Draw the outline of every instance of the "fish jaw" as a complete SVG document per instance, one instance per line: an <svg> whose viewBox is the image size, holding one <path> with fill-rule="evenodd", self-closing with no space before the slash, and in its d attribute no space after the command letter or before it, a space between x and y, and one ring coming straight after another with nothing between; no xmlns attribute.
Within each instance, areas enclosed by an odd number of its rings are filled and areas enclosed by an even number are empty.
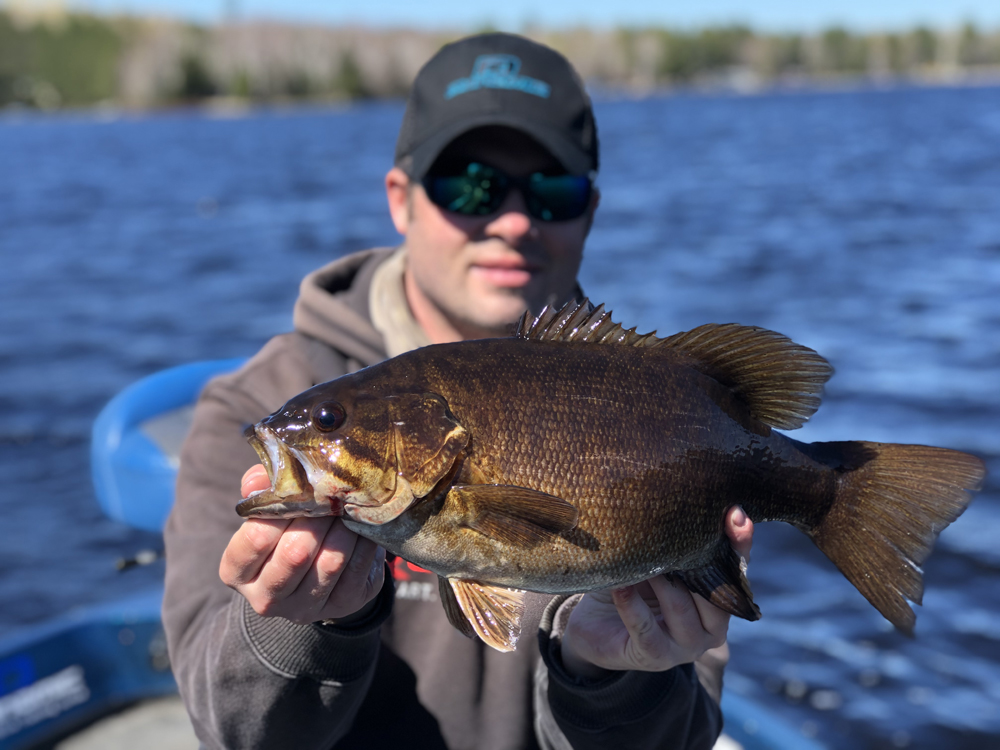
<svg viewBox="0 0 1000 750"><path fill-rule="evenodd" d="M303 517L343 516L345 501L357 493L355 489L336 482L335 478L324 476L314 467L308 457L284 444L267 426L249 426L243 433L258 455L271 481L270 487L252 493L235 508L241 517L280 519Z"/></svg>
<svg viewBox="0 0 1000 750"><path fill-rule="evenodd" d="M324 498L318 501L315 497L301 498L279 498L269 490L261 490L250 495L236 507L237 513L243 518L286 519L300 517L312 517L339 516L343 514L343 502L333 498Z"/></svg>

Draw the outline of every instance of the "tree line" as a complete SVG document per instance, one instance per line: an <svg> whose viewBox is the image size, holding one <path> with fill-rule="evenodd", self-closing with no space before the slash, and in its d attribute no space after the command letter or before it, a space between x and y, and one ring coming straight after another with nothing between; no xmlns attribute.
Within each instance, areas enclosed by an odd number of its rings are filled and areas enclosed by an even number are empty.
<svg viewBox="0 0 1000 750"><path fill-rule="evenodd" d="M50 109L100 104L144 108L204 101L241 102L354 99L403 95L420 66L442 45L462 35L458 33L236 21L207 27L162 19L100 16L75 12L31 18L0 10L0 105ZM720 87L747 90L786 85L821 85L828 82L902 80L940 83L970 79L1000 80L1000 30L983 30L971 23L956 29L915 28L885 33L859 33L838 26L813 34L779 34L759 32L741 24L689 30L646 28L548 30L528 27L523 33L563 51L592 86L639 92L675 87Z"/></svg>

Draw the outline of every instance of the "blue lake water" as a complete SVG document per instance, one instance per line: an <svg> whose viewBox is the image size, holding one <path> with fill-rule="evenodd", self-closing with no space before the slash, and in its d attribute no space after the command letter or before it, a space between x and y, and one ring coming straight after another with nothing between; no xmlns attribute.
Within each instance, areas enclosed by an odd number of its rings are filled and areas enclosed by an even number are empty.
<svg viewBox="0 0 1000 750"><path fill-rule="evenodd" d="M684 96L637 101L604 99L596 105L603 150L602 202L584 260L583 288L628 324L669 333L709 322L737 322L771 327L824 354L837 368L819 412L795 437L805 440L860 439L933 444L973 451L988 461L991 478L966 514L945 532L924 570L927 589L914 641L897 634L798 530L777 523L759 526L749 573L764 619L755 623L733 621L728 688L759 698L803 732L838 748L985 748L1000 744L1000 232L1000 89L913 89L740 97ZM104 121L82 116L0 118L0 518L0 635L71 608L143 588L163 573L159 565L117 574L114 559L157 544L158 538L102 518L92 494L87 455L90 424L104 402L127 384L158 369L198 359L250 355L272 335L289 329L299 279L309 270L353 250L396 242L381 188L402 114L401 103L337 109L291 110L226 120L181 112Z"/></svg>

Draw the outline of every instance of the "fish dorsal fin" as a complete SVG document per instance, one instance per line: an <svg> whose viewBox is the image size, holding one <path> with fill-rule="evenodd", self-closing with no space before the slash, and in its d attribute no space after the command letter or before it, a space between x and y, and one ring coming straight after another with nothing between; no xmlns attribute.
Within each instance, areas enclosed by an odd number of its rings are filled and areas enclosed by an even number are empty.
<svg viewBox="0 0 1000 750"><path fill-rule="evenodd" d="M524 313L514 336L526 340L599 343L609 343L645 348L669 348L687 355L694 367L728 387L746 404L756 419L778 429L797 429L818 409L823 386L834 372L829 363L813 350L795 343L783 335L763 328L733 324L709 324L665 338L657 337L655 333L641 334L613 322L603 305L594 308L586 298L581 303L571 302L559 309L547 305L537 317Z"/></svg>
<svg viewBox="0 0 1000 750"><path fill-rule="evenodd" d="M463 634L470 635L469 628L488 645L497 650L507 652L514 650L520 635L525 591L484 584L472 580L446 579L454 597L449 596L444 583L439 584L448 620Z"/></svg>
<svg viewBox="0 0 1000 750"><path fill-rule="evenodd" d="M731 389L749 408L754 417L768 425L781 429L796 429L812 416L820 405L822 388L833 372L831 365L815 351L795 343L783 335L763 328L733 324L708 324L663 339L661 345L686 354L693 360L693 366Z"/></svg>
<svg viewBox="0 0 1000 750"><path fill-rule="evenodd" d="M636 334L635 328L627 329L611 320L612 313L605 310L603 305L594 308L587 298L579 303L572 301L558 309L548 305L535 317L526 312L522 317L516 329L515 336L524 340L602 343L609 343L640 347L650 347L663 343L654 333Z"/></svg>

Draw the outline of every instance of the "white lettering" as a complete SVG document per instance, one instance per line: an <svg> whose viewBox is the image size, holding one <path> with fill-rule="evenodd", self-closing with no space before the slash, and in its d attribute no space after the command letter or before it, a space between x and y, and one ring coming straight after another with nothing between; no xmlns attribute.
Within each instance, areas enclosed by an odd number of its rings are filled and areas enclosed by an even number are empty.
<svg viewBox="0 0 1000 750"><path fill-rule="evenodd" d="M88 700L91 694L85 680L82 666L74 665L0 698L0 739L11 735L23 729L59 715L67 710Z"/></svg>
<svg viewBox="0 0 1000 750"><path fill-rule="evenodd" d="M415 581L401 581L396 584L396 597L400 599L428 601L436 601L435 585L429 582Z"/></svg>

